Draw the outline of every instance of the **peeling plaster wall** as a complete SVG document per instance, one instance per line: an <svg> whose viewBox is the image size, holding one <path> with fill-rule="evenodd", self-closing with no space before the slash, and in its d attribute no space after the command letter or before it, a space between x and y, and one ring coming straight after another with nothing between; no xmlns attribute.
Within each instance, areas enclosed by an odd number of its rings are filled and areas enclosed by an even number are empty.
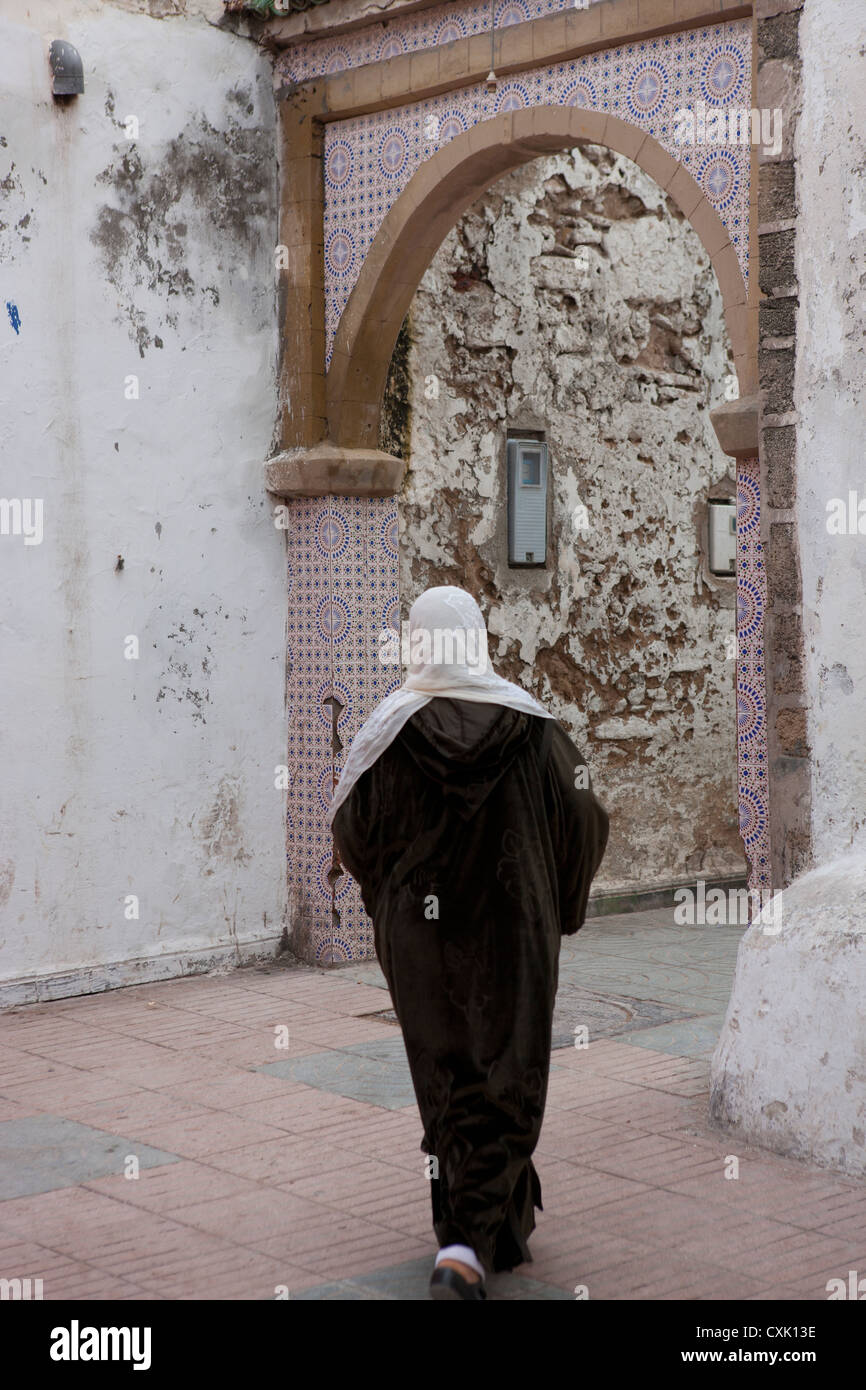
<svg viewBox="0 0 866 1390"><path fill-rule="evenodd" d="M276 181L274 120L269 65L253 45L215 28L196 4L185 17L153 18L167 6L88 4L16 10L21 22L0 18L6 78L0 129L0 238L3 497L44 500L42 544L25 545L23 535L0 535L3 584L0 835L0 983L67 972L72 981L44 989L86 988L199 966L243 946L273 954L286 916L284 792L275 790L274 767L285 762L285 539L275 527L260 475L273 432L276 349L275 282ZM47 49L53 37L67 37L84 57L86 93L64 104L51 101ZM138 660L123 656L128 636L139 638ZM125 916L127 894L139 898L139 918ZM128 115L139 119L138 139L125 134Z"/></svg>
<svg viewBox="0 0 866 1390"><path fill-rule="evenodd" d="M652 180L630 161L593 147L530 163L492 186L448 235L418 289L408 319L411 389L403 410L410 468L401 499L401 588L405 609L426 585L453 582L472 588L488 617L496 668L549 703L588 756L595 784L612 814L611 842L596 889L634 889L745 871L737 823L734 663L725 642L734 629L734 580L714 579L704 564L706 496L733 495L732 464L717 444L708 411L722 402L732 365L716 278L698 238ZM511 426L545 428L553 464L547 569L512 569L506 562L505 430ZM385 417L390 448L402 415L395 377L391 379ZM575 530L575 508L586 507L589 531Z"/></svg>
<svg viewBox="0 0 866 1390"><path fill-rule="evenodd" d="M866 201L863 194L866 165L866 87L863 80L863 54L866 49L866 10L854 0L807 0L800 24L800 47L803 54L802 106L795 137L796 179L799 203L796 245L796 276L801 287L795 375L797 501L796 518L802 571L808 730L812 756L812 846L814 863L821 864L852 844L866 845L866 749L862 703L866 689L866 647L859 626L866 588L866 473L862 448L866 418L866 325L863 294L866 257ZM828 507L837 498L844 505L847 535L828 534Z"/></svg>
<svg viewBox="0 0 866 1390"><path fill-rule="evenodd" d="M764 349L760 379L766 408L795 438L770 454L767 467L790 540L768 552L791 606L798 600L797 562L802 575L803 668L801 717L809 728L802 755L811 758L811 865L778 894L767 917L751 923L740 944L732 994L711 1068L711 1116L741 1140L861 1178L866 1177L866 922L863 905L866 892L866 754L863 743L866 660L859 624L864 601L863 454L866 333L863 292L866 221L864 198L866 95L862 78L866 15L858 0L760 0L758 16L766 62L759 70L758 99L762 106L782 92L794 146L796 202L786 220L776 217L779 250L771 268L777 285L789 285L788 303L777 304L765 336L796 356L793 383ZM839 498L846 525L843 535L828 531L828 504Z"/></svg>

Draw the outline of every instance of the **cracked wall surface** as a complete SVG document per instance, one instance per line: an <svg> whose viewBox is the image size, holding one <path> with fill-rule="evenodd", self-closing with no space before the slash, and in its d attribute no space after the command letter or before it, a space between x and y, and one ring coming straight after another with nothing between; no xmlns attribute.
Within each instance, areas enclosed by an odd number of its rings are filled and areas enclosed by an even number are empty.
<svg viewBox="0 0 866 1390"><path fill-rule="evenodd" d="M419 287L408 316L408 389L392 370L383 419L389 448L402 443L410 466L401 497L401 593L404 609L430 584L455 583L469 587L483 604L496 668L549 703L586 754L598 790L612 813L611 841L596 889L633 889L745 871L737 824L733 579L713 578L705 561L707 496L734 495L733 464L719 449L708 413L736 390L717 282L697 236L655 183L630 161L595 146L527 164L488 189L445 240ZM520 427L546 430L553 470L546 569L513 569L506 562L505 432Z"/></svg>
<svg viewBox="0 0 866 1390"><path fill-rule="evenodd" d="M286 917L284 792L275 789L275 767L285 762L285 534L274 527L260 475L273 432L277 336L274 259L277 209L274 111L268 59L250 43L213 27L202 7L81 2L38 11L0 4L0 46L8 60L0 130L0 250L4 304L0 349L7 410L0 423L6 497L43 499L44 535L40 545L0 535L5 591L0 702L4 770L0 833L8 894L0 916L0 983L41 980L27 989L67 991L191 970L239 949L274 954ZM60 33L78 48L85 66L85 94L59 104L51 99L48 42Z"/></svg>

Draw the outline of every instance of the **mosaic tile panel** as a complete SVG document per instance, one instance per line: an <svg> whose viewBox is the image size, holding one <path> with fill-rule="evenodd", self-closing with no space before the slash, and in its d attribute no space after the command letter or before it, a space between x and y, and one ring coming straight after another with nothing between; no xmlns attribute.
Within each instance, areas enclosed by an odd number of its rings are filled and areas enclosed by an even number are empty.
<svg viewBox="0 0 866 1390"><path fill-rule="evenodd" d="M482 3L456 4L451 1L418 14L394 17L352 33L296 43L282 55L277 64L277 73L283 80L299 82L442 45L467 37L543 17L566 9L589 8L600 0L486 0Z"/></svg>
<svg viewBox="0 0 866 1390"><path fill-rule="evenodd" d="M749 890L771 890L771 866L769 836L769 802L764 645L764 619L767 595L763 548L760 536L760 475L758 457L738 460L737 477L737 712L739 811L740 830L750 868Z"/></svg>
<svg viewBox="0 0 866 1390"><path fill-rule="evenodd" d="M748 273L750 145L713 143L715 129L708 119L694 130L703 143L679 143L676 113L680 108L725 112L744 109L750 102L751 46L749 21L739 21L625 45L508 78L492 94L482 85L468 86L422 102L330 124L325 132L324 157L325 201L324 217L327 360L329 365L339 321L370 247L386 215L419 167L454 136L504 111L548 105L573 105L618 116L648 133L688 169L718 213L729 234L746 282Z"/></svg>
<svg viewBox="0 0 866 1390"><path fill-rule="evenodd" d="M347 873L331 884L333 841L326 819L336 777L344 763L353 736L371 711L399 681L399 673L380 661L380 633L384 623L392 623L399 632L398 525L395 499L324 497L291 500L289 518L287 673L289 789L287 812L287 845L290 909L293 928L303 938L305 953L322 962L367 959L372 953L372 928L361 903L359 887ZM336 733L342 748L334 749L332 696L341 704Z"/></svg>

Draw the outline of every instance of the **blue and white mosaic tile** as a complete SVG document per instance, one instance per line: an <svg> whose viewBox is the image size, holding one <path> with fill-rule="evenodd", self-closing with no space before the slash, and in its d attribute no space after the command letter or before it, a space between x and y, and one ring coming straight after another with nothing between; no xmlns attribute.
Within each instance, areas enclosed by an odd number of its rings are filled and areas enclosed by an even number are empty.
<svg viewBox="0 0 866 1390"><path fill-rule="evenodd" d="M461 88L428 100L329 124L325 132L324 159L325 203L324 216L327 361L329 365L339 321L380 226L416 171L454 136L505 111L543 106L571 105L615 115L651 135L691 173L727 229L746 282L748 273L750 144L714 144L716 133L709 119L713 112L741 111L750 100L751 43L749 22L740 21L658 37L590 54L577 59L509 77L491 94L482 84ZM686 143L676 113L684 109L705 113L695 120L694 143Z"/></svg>

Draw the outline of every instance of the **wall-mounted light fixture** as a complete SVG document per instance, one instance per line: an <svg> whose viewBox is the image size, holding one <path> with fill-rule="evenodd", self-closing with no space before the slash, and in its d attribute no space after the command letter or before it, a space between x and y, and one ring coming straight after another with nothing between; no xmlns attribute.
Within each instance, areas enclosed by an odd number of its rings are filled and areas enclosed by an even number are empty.
<svg viewBox="0 0 866 1390"><path fill-rule="evenodd" d="M708 508L708 566L711 573L718 576L734 576L736 572L737 535L736 526L736 503L728 498L709 499Z"/></svg>
<svg viewBox="0 0 866 1390"><path fill-rule="evenodd" d="M495 0L490 0L490 23L491 45L490 70L485 81L485 88L488 93L495 93L498 87L498 80L495 70L494 51L495 53Z"/></svg>
<svg viewBox="0 0 866 1390"><path fill-rule="evenodd" d="M56 39L51 42L49 53L49 61L53 75L52 94L56 97L82 94L84 90L83 64L80 55L75 47L66 40Z"/></svg>
<svg viewBox="0 0 866 1390"><path fill-rule="evenodd" d="M508 558L510 567L545 566L547 545L547 496L548 448L542 437L530 437L520 434L507 440Z"/></svg>

